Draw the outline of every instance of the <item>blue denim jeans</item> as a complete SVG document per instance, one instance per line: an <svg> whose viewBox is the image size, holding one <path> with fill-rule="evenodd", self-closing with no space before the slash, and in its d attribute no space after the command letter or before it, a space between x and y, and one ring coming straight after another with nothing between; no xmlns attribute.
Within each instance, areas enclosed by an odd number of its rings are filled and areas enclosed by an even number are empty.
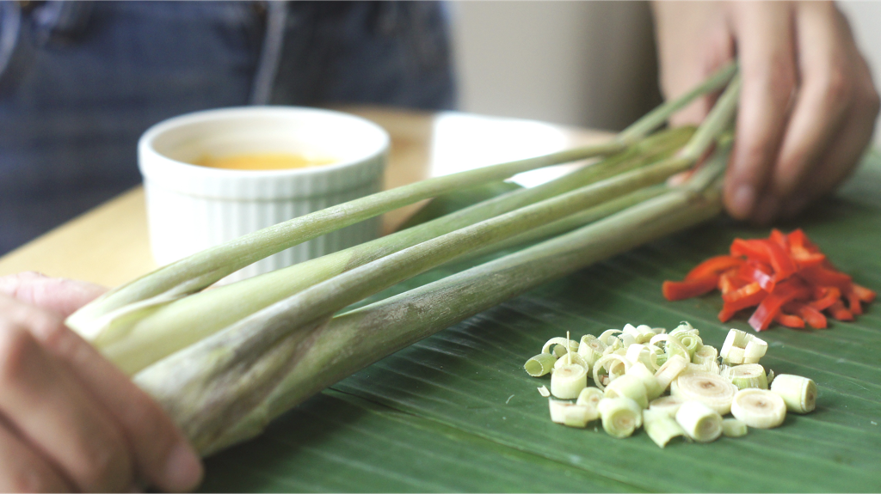
<svg viewBox="0 0 882 494"><path fill-rule="evenodd" d="M295 2L286 3L212 2L40 2L24 5L0 1L0 255L140 182L135 156L137 139L148 126L172 116L201 109L259 103L312 106L339 103L367 103L429 109L448 109L454 107L454 86L448 39L448 22L444 5L434 2Z"/></svg>

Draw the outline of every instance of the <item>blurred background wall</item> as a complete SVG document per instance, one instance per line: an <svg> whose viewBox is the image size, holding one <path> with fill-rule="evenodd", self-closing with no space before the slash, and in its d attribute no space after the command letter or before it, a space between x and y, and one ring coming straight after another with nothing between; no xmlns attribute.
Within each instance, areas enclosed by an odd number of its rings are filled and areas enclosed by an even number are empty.
<svg viewBox="0 0 882 494"><path fill-rule="evenodd" d="M468 112L535 119L564 124L609 129L620 129L658 102L655 55L650 8L646 2L604 1L597 2L579 1L460 1L451 3L455 29L454 45L460 78L460 108ZM839 1L840 8L849 19L863 53L870 63L878 90L880 67L880 1Z"/></svg>

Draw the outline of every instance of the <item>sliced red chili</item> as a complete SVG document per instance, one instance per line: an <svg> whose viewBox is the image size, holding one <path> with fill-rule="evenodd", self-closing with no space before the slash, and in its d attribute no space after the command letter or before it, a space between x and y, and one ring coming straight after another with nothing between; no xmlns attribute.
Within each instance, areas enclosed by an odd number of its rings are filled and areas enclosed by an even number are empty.
<svg viewBox="0 0 882 494"><path fill-rule="evenodd" d="M792 301L781 307L784 311L798 315L800 317L810 326L817 329L822 329L827 327L827 319L819 310L808 304Z"/></svg>
<svg viewBox="0 0 882 494"><path fill-rule="evenodd" d="M800 247L801 248L791 247L791 256L796 263L798 268L801 269L806 267L823 265L826 260L826 255L819 253L813 253Z"/></svg>
<svg viewBox="0 0 882 494"><path fill-rule="evenodd" d="M820 252L817 246L810 241L802 229L796 229L787 235L791 248L797 247L805 250L811 253L818 253Z"/></svg>
<svg viewBox="0 0 882 494"><path fill-rule="evenodd" d="M761 241L764 248L768 250L769 254L770 263L774 272L774 279L777 281L783 280L789 277L797 271L797 266L790 257L789 252L775 242L766 240L767 241Z"/></svg>
<svg viewBox="0 0 882 494"><path fill-rule="evenodd" d="M857 294L859 299L863 302L868 303L872 302L875 299L876 293L871 290L859 285L855 283L851 283L851 290Z"/></svg>
<svg viewBox="0 0 882 494"><path fill-rule="evenodd" d="M827 309L830 313L834 319L841 321L850 321L854 320L854 316L845 306L841 301L837 301Z"/></svg>
<svg viewBox="0 0 882 494"><path fill-rule="evenodd" d="M730 247L730 254L733 256L745 256L749 259L757 259L768 263L770 261L767 250L750 240L739 239L735 239Z"/></svg>
<svg viewBox="0 0 882 494"><path fill-rule="evenodd" d="M767 239L736 239L731 243L729 256L716 256L701 263L688 273L683 282L664 282L663 292L670 301L704 294L716 287L722 292L723 307L718 316L721 321L726 321L739 311L751 307L756 307L748 322L757 330L765 330L773 320L792 327L826 328L828 318L820 311L826 311L837 320L853 320L855 315L864 312L861 303L874 301L876 293L853 282L850 276L838 271L824 254L808 238L803 231L798 229L786 234L773 229Z"/></svg>
<svg viewBox="0 0 882 494"><path fill-rule="evenodd" d="M790 250L790 243L788 237L780 231L776 229L772 229L771 234L770 232L769 240L775 243L781 247L785 252Z"/></svg>
<svg viewBox="0 0 882 494"><path fill-rule="evenodd" d="M851 313L855 315L859 315L863 313L861 305L861 301L857 294L853 291L846 292L846 298L848 302L848 309Z"/></svg>
<svg viewBox="0 0 882 494"><path fill-rule="evenodd" d="M798 316L781 312L780 312L775 315L774 320L779 323L785 326L793 328L805 328L805 321Z"/></svg>
<svg viewBox="0 0 882 494"><path fill-rule="evenodd" d="M819 311L826 309L841 298L841 293L837 287L815 287L815 299L809 302L808 305Z"/></svg>
<svg viewBox="0 0 882 494"><path fill-rule="evenodd" d="M752 283L723 296L724 303L722 311L717 316L722 323L728 320L736 313L741 310L758 305L767 297L768 292L762 290L758 283Z"/></svg>
<svg viewBox="0 0 882 494"><path fill-rule="evenodd" d="M776 282L771 266L763 262L750 260L741 265L738 274L740 278L758 283L765 290L771 292L774 288Z"/></svg>
<svg viewBox="0 0 882 494"><path fill-rule="evenodd" d="M782 305L792 300L799 298L807 298L811 295L811 291L808 286L794 279L789 279L777 285L774 291L761 302L748 322L755 330L760 331L767 329L769 325L780 310Z"/></svg>
<svg viewBox="0 0 882 494"><path fill-rule="evenodd" d="M717 286L723 294L729 293L742 287L750 283L749 282L739 277L738 274L739 268L734 268L721 274Z"/></svg>
<svg viewBox="0 0 882 494"><path fill-rule="evenodd" d="M806 267L798 271L797 275L814 285L829 286L834 286L838 288L842 294L850 290L852 282L851 277L845 274L820 265Z"/></svg>
<svg viewBox="0 0 882 494"><path fill-rule="evenodd" d="M679 282L671 281L664 281L662 288L663 294L666 299L672 301L695 297L703 294L708 293L717 287L718 275L710 275L702 278Z"/></svg>
<svg viewBox="0 0 882 494"><path fill-rule="evenodd" d="M713 257L701 263L690 271L685 278L687 281L705 277L709 275L718 275L734 267L740 266L745 261L736 257L723 255Z"/></svg>

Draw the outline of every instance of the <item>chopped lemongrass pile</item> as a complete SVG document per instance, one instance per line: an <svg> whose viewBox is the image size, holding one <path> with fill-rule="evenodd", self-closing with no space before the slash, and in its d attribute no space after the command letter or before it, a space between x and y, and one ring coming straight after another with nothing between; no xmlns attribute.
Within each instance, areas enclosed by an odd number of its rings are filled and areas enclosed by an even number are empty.
<svg viewBox="0 0 882 494"><path fill-rule="evenodd" d="M629 437L642 426L652 441L663 449L673 438L680 436L690 441L711 442L721 436L738 437L745 435L748 428L772 428L782 424L788 411L801 414L814 411L818 388L811 379L789 374L775 376L758 362L769 347L765 341L737 329L730 329L721 351L703 343L698 330L687 322L683 322L669 333L663 328L626 325L622 330L610 329L598 337L589 334L581 337L578 352L574 353L569 333L565 338L552 338L543 346L543 353L527 361L525 368L531 376L538 377L548 374L538 372L537 359L542 358L542 368L550 368L551 393L543 386L542 396L548 398L553 422L584 429L590 421L601 419L604 431L617 438ZM553 348L569 349L555 354ZM591 376L593 387L587 383L586 376ZM723 418L731 413L734 418Z"/></svg>

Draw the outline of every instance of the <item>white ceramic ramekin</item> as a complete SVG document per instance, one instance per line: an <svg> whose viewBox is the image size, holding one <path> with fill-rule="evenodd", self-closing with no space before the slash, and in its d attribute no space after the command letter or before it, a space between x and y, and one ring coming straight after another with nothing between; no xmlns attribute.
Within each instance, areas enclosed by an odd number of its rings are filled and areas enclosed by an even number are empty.
<svg viewBox="0 0 882 494"><path fill-rule="evenodd" d="M389 139L388 135L382 128L364 119L343 113L318 109L273 106L269 107L245 107L202 111L169 119L148 129L140 139L138 148L139 166L144 179L151 246L154 258L159 265L164 265L214 245L277 223L381 190ZM258 262L229 277L224 281L234 281L283 267L376 238L381 231L378 217L314 239ZM253 153L289 153L335 158L332 164L305 168L258 171L218 169L189 164L207 155L220 157Z"/></svg>

